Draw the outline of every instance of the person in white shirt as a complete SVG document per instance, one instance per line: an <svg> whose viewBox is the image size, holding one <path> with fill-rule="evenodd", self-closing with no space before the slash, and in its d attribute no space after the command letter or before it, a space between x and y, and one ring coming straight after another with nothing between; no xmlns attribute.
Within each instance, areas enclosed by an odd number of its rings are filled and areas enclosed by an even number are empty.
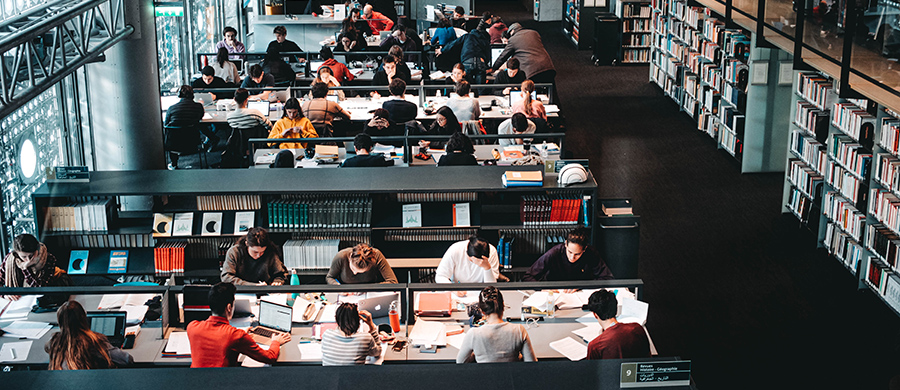
<svg viewBox="0 0 900 390"><path fill-rule="evenodd" d="M463 80L456 84L455 91L457 95L449 98L445 104L448 107L454 112L460 122L470 121L479 119L481 115L480 105L478 100L469 96L470 86L468 82Z"/></svg>
<svg viewBox="0 0 900 390"><path fill-rule="evenodd" d="M521 113L515 113L511 118L506 120L499 125L498 130L498 134L504 135L521 134L534 134L536 130L536 126L534 123L527 119L525 115ZM499 144L502 146L508 146L518 144L523 144L525 140L521 139L499 139ZM531 138L526 141L531 142Z"/></svg>
<svg viewBox="0 0 900 390"><path fill-rule="evenodd" d="M445 253L436 271L435 283L491 283L496 282L499 275L499 262L496 248L485 240L473 234L467 241L462 241L452 244Z"/></svg>

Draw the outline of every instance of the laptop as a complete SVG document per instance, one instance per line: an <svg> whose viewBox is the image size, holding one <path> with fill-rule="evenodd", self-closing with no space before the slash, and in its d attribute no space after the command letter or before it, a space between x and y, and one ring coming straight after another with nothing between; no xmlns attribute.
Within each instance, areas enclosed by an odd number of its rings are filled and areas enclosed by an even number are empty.
<svg viewBox="0 0 900 390"><path fill-rule="evenodd" d="M111 312L103 311L92 311L87 313L87 317L92 331L105 335L110 343L116 347L122 347L125 341L125 334L127 313L124 311L115 311Z"/></svg>
<svg viewBox="0 0 900 390"><path fill-rule="evenodd" d="M324 64L324 61L309 61L310 71L312 73L316 73L320 67Z"/></svg>
<svg viewBox="0 0 900 390"><path fill-rule="evenodd" d="M248 109L256 109L265 116L269 116L269 112L270 102L268 101L250 101L248 104Z"/></svg>
<svg viewBox="0 0 900 390"><path fill-rule="evenodd" d="M195 93L194 97L194 101L203 104L205 107L214 103L214 101L213 97L211 93Z"/></svg>
<svg viewBox="0 0 900 390"><path fill-rule="evenodd" d="M366 310L370 312L373 318L384 317L388 315L391 303L395 301L399 301L399 294L389 294L385 295L382 295L370 298L368 297L363 299L358 302L358 310Z"/></svg>
<svg viewBox="0 0 900 390"><path fill-rule="evenodd" d="M379 33L379 37L382 42L388 38L392 33L391 31L380 31Z"/></svg>
<svg viewBox="0 0 900 390"><path fill-rule="evenodd" d="M286 102L290 97L290 87L283 91L275 91L272 93L270 93L268 98L269 102Z"/></svg>
<svg viewBox="0 0 900 390"><path fill-rule="evenodd" d="M292 329L292 307L267 301L259 301L259 325L250 329L249 333L257 343L268 344L272 337L282 333L290 333Z"/></svg>
<svg viewBox="0 0 900 390"><path fill-rule="evenodd" d="M491 49L491 64L494 64L500 56L502 52L505 49L502 47L499 48L493 47Z"/></svg>
<svg viewBox="0 0 900 390"><path fill-rule="evenodd" d="M509 107L512 107L520 101L524 99L521 93L521 91L511 91L509 95ZM532 100L537 100L537 95L535 90L531 94Z"/></svg>
<svg viewBox="0 0 900 390"><path fill-rule="evenodd" d="M327 95L326 98L326 100L332 101L338 103L339 103L339 96L335 95Z"/></svg>

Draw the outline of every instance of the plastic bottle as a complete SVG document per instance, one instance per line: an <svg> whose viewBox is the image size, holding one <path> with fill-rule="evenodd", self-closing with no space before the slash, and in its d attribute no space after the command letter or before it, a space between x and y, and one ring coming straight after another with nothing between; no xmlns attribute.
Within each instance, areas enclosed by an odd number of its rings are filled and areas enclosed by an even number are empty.
<svg viewBox="0 0 900 390"><path fill-rule="evenodd" d="M398 301L393 301L390 305L389 310L389 314L388 312L391 327L393 332L396 333L400 332L400 324L398 307L399 305Z"/></svg>
<svg viewBox="0 0 900 390"><path fill-rule="evenodd" d="M548 293L546 307L547 315L552 318L555 314L555 297L553 292L552 291Z"/></svg>
<svg viewBox="0 0 900 390"><path fill-rule="evenodd" d="M290 285L294 286L300 284L299 277L295 268L291 270ZM290 297L291 305L292 306L293 305L293 301L297 298L298 294L299 293L292 293Z"/></svg>

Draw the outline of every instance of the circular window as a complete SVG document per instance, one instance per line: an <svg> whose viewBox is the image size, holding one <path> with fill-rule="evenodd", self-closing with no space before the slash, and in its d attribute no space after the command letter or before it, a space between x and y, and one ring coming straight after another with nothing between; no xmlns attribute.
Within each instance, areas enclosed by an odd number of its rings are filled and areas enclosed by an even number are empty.
<svg viewBox="0 0 900 390"><path fill-rule="evenodd" d="M19 144L18 155L19 172L22 179L26 182L32 182L36 180L38 176L38 158L36 146L31 137L22 137L22 138Z"/></svg>

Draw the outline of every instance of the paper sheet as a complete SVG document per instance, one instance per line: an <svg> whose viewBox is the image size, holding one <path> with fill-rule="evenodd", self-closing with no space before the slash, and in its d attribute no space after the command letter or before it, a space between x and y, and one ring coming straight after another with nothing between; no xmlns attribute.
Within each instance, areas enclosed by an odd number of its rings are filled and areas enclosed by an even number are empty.
<svg viewBox="0 0 900 390"><path fill-rule="evenodd" d="M435 321L427 321L419 319L417 320L409 334L410 345L446 345L447 340L445 324Z"/></svg>
<svg viewBox="0 0 900 390"><path fill-rule="evenodd" d="M267 364L255 360L246 355L240 354L239 359L243 358L241 366L244 367L263 367ZM259 347L265 350L269 350L269 345L262 344L256 343Z"/></svg>
<svg viewBox="0 0 900 390"><path fill-rule="evenodd" d="M330 305L326 305L320 309L321 313L318 322L336 322L335 317L337 308L340 305L332 304Z"/></svg>
<svg viewBox="0 0 900 390"><path fill-rule="evenodd" d="M322 360L322 351L321 344L316 342L310 343L299 343L298 347L302 361L318 361Z"/></svg>
<svg viewBox="0 0 900 390"><path fill-rule="evenodd" d="M0 361L4 362L25 361L27 358L33 342L32 341L13 342L4 343L0 349Z"/></svg>
<svg viewBox="0 0 900 390"><path fill-rule="evenodd" d="M593 340L597 337L602 333L602 328L599 323L595 322L582 328L572 331L572 332L580 337L588 343Z"/></svg>
<svg viewBox="0 0 900 390"><path fill-rule="evenodd" d="M128 294L104 294L97 308L99 310L107 310L115 308L121 308L124 304Z"/></svg>
<svg viewBox="0 0 900 390"><path fill-rule="evenodd" d="M0 320L13 320L26 318L35 304L39 296L37 295L27 295L22 297L16 301L11 301L0 297L0 310L3 314L0 316Z"/></svg>
<svg viewBox="0 0 900 390"><path fill-rule="evenodd" d="M39 339L42 337L52 328L50 324L45 322L18 320L3 328L7 337L15 337L33 339Z"/></svg>
<svg viewBox="0 0 900 390"><path fill-rule="evenodd" d="M126 323L130 325L139 324L143 320L145 315L149 308L150 307L142 305L140 306L125 306L121 309L127 313L126 319Z"/></svg>
<svg viewBox="0 0 900 390"><path fill-rule="evenodd" d="M625 299L621 300L621 312L617 317L617 321L624 323L638 323L642 325L646 324L649 306L647 303L633 299Z"/></svg>
<svg viewBox="0 0 900 390"><path fill-rule="evenodd" d="M451 336L447 336L446 339L447 345L451 346L455 348L460 349L462 345L466 335L466 333L462 333L455 335Z"/></svg>
<svg viewBox="0 0 900 390"><path fill-rule="evenodd" d="M168 341L165 348L164 347L164 352L169 353L175 353L179 355L190 355L191 350L190 347L190 343L186 332L171 332Z"/></svg>
<svg viewBox="0 0 900 390"><path fill-rule="evenodd" d="M573 361L583 360L587 355L587 346L569 337L564 338L550 343L549 346L556 351Z"/></svg>
<svg viewBox="0 0 900 390"><path fill-rule="evenodd" d="M587 325L593 323L598 323L596 318L594 317L593 313L588 313L577 319L575 320L578 322Z"/></svg>

